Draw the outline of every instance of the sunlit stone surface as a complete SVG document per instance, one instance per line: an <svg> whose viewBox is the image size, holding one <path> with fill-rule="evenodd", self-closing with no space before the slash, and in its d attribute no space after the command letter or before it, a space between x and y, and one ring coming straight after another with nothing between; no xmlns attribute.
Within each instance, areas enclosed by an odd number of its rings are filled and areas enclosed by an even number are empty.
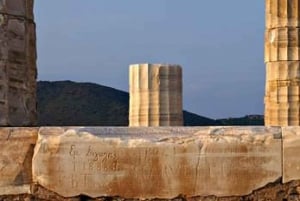
<svg viewBox="0 0 300 201"><path fill-rule="evenodd" d="M289 182L295 180L300 180L300 159L299 155L300 151L300 128L298 127L286 127L284 128L283 129L283 158L283 181L284 183Z"/></svg>
<svg viewBox="0 0 300 201"><path fill-rule="evenodd" d="M116 195L129 198L173 198L180 194L188 196L205 195L228 196L249 194L255 189L262 187L271 182L275 181L281 177L281 128L249 127L234 127L170 128L165 128L41 128L33 159L33 175L34 181L46 188L67 197L83 194L95 197Z"/></svg>
<svg viewBox="0 0 300 201"><path fill-rule="evenodd" d="M292 28L280 27L282 28L270 29L266 31L265 40L265 60L266 62L291 61L298 61L300 57L300 46L299 48L300 40L300 32L299 34L300 29L298 28Z"/></svg>
<svg viewBox="0 0 300 201"><path fill-rule="evenodd" d="M30 186L32 182L32 159L34 148L37 138L38 129L32 128L0 128L0 195L19 194L30 193Z"/></svg>
<svg viewBox="0 0 300 201"><path fill-rule="evenodd" d="M130 66L130 76L129 80L130 84L130 98L129 121L129 126L183 126L182 95L182 70L180 66L176 65L152 64L137 64Z"/></svg>
<svg viewBox="0 0 300 201"><path fill-rule="evenodd" d="M270 29L281 27L299 27L300 18L299 7L300 3L299 0L266 0L266 26L269 30Z"/></svg>
<svg viewBox="0 0 300 201"><path fill-rule="evenodd" d="M279 62L273 62L267 63L267 72L266 95L265 99L266 103L266 108L265 121L272 125L276 125L278 124L287 126L290 125L300 125L300 99L299 72L299 61L281 61Z"/></svg>
<svg viewBox="0 0 300 201"><path fill-rule="evenodd" d="M299 30L299 0L266 0L266 22L265 45L265 52L266 72L265 105L265 126L296 126L300 125L300 104L299 99L300 95L299 91L300 83L299 58L300 58L299 38L300 34Z"/></svg>

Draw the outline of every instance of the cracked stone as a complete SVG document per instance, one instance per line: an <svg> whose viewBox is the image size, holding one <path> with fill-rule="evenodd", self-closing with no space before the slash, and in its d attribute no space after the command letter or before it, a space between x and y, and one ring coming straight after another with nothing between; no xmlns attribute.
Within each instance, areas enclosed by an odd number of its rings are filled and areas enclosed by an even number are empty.
<svg viewBox="0 0 300 201"><path fill-rule="evenodd" d="M37 139L37 128L1 128L0 131L0 179L0 195L7 194L5 195L14 194L22 194L30 192L30 186L32 182L32 159L34 147L35 143Z"/></svg>
<svg viewBox="0 0 300 201"><path fill-rule="evenodd" d="M139 198L173 198L179 195L185 195L189 197L200 195L230 196L250 194L253 190L258 189L281 178L281 139L276 135L282 130L278 128L252 127L224 127L179 128L175 127L169 128L41 128L33 159L33 174L34 182L65 197L77 196L82 194L94 197L117 195L122 197Z"/></svg>

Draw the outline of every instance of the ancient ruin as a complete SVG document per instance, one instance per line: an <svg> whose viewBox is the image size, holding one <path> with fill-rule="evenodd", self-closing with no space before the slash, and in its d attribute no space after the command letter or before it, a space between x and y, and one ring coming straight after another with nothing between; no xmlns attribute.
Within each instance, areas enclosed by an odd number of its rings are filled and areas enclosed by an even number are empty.
<svg viewBox="0 0 300 201"><path fill-rule="evenodd" d="M279 126L300 125L300 87L300 64L299 43L300 39L299 35L299 0L266 0L266 22L265 45L266 78L265 99L265 125Z"/></svg>
<svg viewBox="0 0 300 201"><path fill-rule="evenodd" d="M281 127L175 127L182 125L182 74L180 66L142 64L130 66L130 127L4 127L0 128L0 200L12 201L19 200L64 200L68 201L95 200L152 200L163 199L181 201L216 200L229 201L252 200L258 201L267 200L300 200L300 159L297 155L300 151L300 127L284 127L284 125L299 125L299 29L299 0L266 0L267 23L265 60L267 64L266 100L266 125L281 125ZM0 110L0 126L11 126L34 125L36 117L35 104L36 51L35 46L35 29L32 10L34 0L0 0L0 55L1 59Z"/></svg>
<svg viewBox="0 0 300 201"><path fill-rule="evenodd" d="M130 84L130 98L129 121L129 126L183 126L182 91L182 68L178 65L150 64L137 64L130 66L130 76L129 80Z"/></svg>
<svg viewBox="0 0 300 201"><path fill-rule="evenodd" d="M215 128L211 127L195 128L176 127L168 128L159 128L115 128L110 130L105 128L41 128L39 132L39 140L35 148L35 153L33 159L33 178L35 182L66 197L70 197L84 194L93 197L116 195L128 198L172 198L182 194L191 197L199 195L214 195L218 196L247 195L253 191L279 179L282 175L282 168L281 128L245 128L241 127L231 128Z"/></svg>
<svg viewBox="0 0 300 201"><path fill-rule="evenodd" d="M36 124L36 53L36 45L35 26L33 14L33 0L0 0L0 81L0 126L31 126Z"/></svg>
<svg viewBox="0 0 300 201"><path fill-rule="evenodd" d="M100 127L96 128L88 127L43 127L41 128L0 128L0 200L7 195L30 196L34 198L47 197L54 194L61 199L77 198L81 200L80 196L86 196L90 198L113 197L144 199L164 198L171 199L181 196L183 200L188 198L213 196L229 200L236 199L247 196L256 196L257 192L266 191L270 193L260 195L259 199L279 200L300 194L299 187L300 174L299 170L300 162L298 155L300 144L300 127L184 127L112 128ZM291 188L283 193L285 188ZM49 198L44 200L58 200Z"/></svg>

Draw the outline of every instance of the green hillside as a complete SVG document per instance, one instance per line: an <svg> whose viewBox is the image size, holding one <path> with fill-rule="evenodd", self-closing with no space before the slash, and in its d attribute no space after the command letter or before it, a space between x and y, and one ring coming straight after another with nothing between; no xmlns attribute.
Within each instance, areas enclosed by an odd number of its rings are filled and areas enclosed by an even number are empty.
<svg viewBox="0 0 300 201"><path fill-rule="evenodd" d="M41 126L128 126L128 117L129 95L128 93L108 87L91 83L79 83L68 81L59 81L53 82L43 81L39 81L37 93L38 101L38 124ZM248 116L241 118L233 118L229 119L215 120L192 113L184 111L184 125L189 126L225 125L263 125L263 118L252 119Z"/></svg>
<svg viewBox="0 0 300 201"><path fill-rule="evenodd" d="M68 81L59 81L55 82L41 81L38 84L37 97L38 95L38 115L39 125L43 125L69 126L73 125L82 126L128 126L128 117L129 95L128 93L108 87L90 83L79 83ZM215 121L189 112L184 112L185 125L193 126L200 125L215 125Z"/></svg>
<svg viewBox="0 0 300 201"><path fill-rule="evenodd" d="M239 118L233 118L221 119L217 120L219 121L221 125L237 125L235 126L242 125L264 125L264 116L262 115L246 115L246 116Z"/></svg>

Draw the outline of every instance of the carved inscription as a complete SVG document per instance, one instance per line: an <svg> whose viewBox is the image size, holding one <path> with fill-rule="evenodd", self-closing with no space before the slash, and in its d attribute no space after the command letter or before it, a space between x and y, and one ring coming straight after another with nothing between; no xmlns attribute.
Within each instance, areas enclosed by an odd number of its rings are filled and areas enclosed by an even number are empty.
<svg viewBox="0 0 300 201"><path fill-rule="evenodd" d="M86 156L87 157L89 170L94 171L117 171L117 166L118 162L117 157L115 153L107 152L100 152L96 151L91 147L93 146L89 146Z"/></svg>
<svg viewBox="0 0 300 201"><path fill-rule="evenodd" d="M61 172L56 172L59 176L59 182L61 185L65 185L75 190L76 189L88 188L92 189L103 188L107 183L102 183L104 178L107 182L118 176L118 171L120 171L119 162L117 153L111 150L109 151L106 150L93 145L83 146L79 144L68 144L66 150L67 152L62 153L62 161L57 170L62 168L64 170ZM42 147L42 152L50 150L48 148ZM63 173L68 174L67 178ZM66 153L67 157L64 157Z"/></svg>
<svg viewBox="0 0 300 201"><path fill-rule="evenodd" d="M256 174L256 170L249 169L252 165L259 166L268 162L268 158L271 153L265 153L257 146L246 147L233 144L227 147L226 144L218 144L217 148L212 144L207 144L203 149L200 145L189 144L189 146L173 145L167 144L162 148L156 144L151 147L147 147L130 143L130 147L120 145L116 147L109 142L103 143L102 142L96 143L91 142L85 143L81 143L69 142L60 146L56 146L57 141L54 143L41 146L40 151L52 158L55 164L51 166L51 174L55 171L56 180L51 180L49 186L56 186L58 182L60 186L64 186L66 191L70 192L96 192L99 194L116 194L118 189L125 189L124 193L130 193L138 191L145 192L163 192L164 189L170 189L165 191L183 189L187 192L197 192L198 189L209 190L207 186L221 185L221 181L228 181L230 185L235 187L240 185L236 179L236 175L243 175L248 181L252 179L251 175ZM266 177L273 177L267 173L260 173ZM202 181L207 181L205 186ZM174 181L170 187L170 181Z"/></svg>
<svg viewBox="0 0 300 201"><path fill-rule="evenodd" d="M102 189L106 192L110 191L109 186L118 186L125 182L128 182L128 176L130 176L130 181L146 181L151 180L151 184L159 188L163 189L166 182L175 178L183 182L190 183L193 185L186 187L192 189L200 185L199 181L206 180L217 180L220 178L234 178L230 176L235 174L237 162L241 168L240 174L246 174L248 167L254 164L259 166L268 155L264 156L261 153L259 158L255 157L259 151L255 146L249 150L245 150L241 147L230 146L225 152L226 147L219 145L219 149L213 149L207 146L205 154L199 153L199 149L191 147L190 150L179 146L164 147L164 149L156 147L147 148L145 147L138 147L130 150L122 148L115 149L110 146L102 147L104 146L93 144L83 144L78 143L74 144L67 144L58 151L56 144L47 147L47 144L41 144L41 152L48 155L49 153L53 157L59 157L58 164L51 170L56 172L59 185L68 186L73 190L88 189ZM218 174L218 179L216 176L216 171ZM142 187L146 189L149 187Z"/></svg>
<svg viewBox="0 0 300 201"><path fill-rule="evenodd" d="M154 135L139 133L139 129L133 128L134 135L127 135L121 136L121 133L130 133L128 128L115 128L119 135L104 135L102 128L98 128L93 135L81 128L55 129L64 134L54 136L52 132L46 133L48 127L40 135L33 159L33 177L35 182L65 197L70 197L83 194L93 197L97 197L113 195L119 195L123 197L134 198L142 197L146 199L154 197L170 198L182 194L189 196L204 194L211 194L220 196L235 195L244 195L266 184L279 178L281 174L281 166L275 164L281 164L281 140L276 138L272 135L260 135L261 128L242 129L243 135L235 135L235 128L229 128L230 136L225 133L219 128L213 129L214 135L196 134L183 135L177 134L168 135L163 128L152 128ZM0 158L0 173L5 164ZM259 129L259 135L251 135ZM92 127L86 129L92 132Z"/></svg>
<svg viewBox="0 0 300 201"><path fill-rule="evenodd" d="M98 172L113 171L117 171L118 169L118 162L116 153L110 152L97 151L97 150L92 147L94 146L88 146L87 150L83 152L80 152L76 147L76 145L71 145L69 149L69 155L72 159L73 163L73 170L74 172L79 171Z"/></svg>

